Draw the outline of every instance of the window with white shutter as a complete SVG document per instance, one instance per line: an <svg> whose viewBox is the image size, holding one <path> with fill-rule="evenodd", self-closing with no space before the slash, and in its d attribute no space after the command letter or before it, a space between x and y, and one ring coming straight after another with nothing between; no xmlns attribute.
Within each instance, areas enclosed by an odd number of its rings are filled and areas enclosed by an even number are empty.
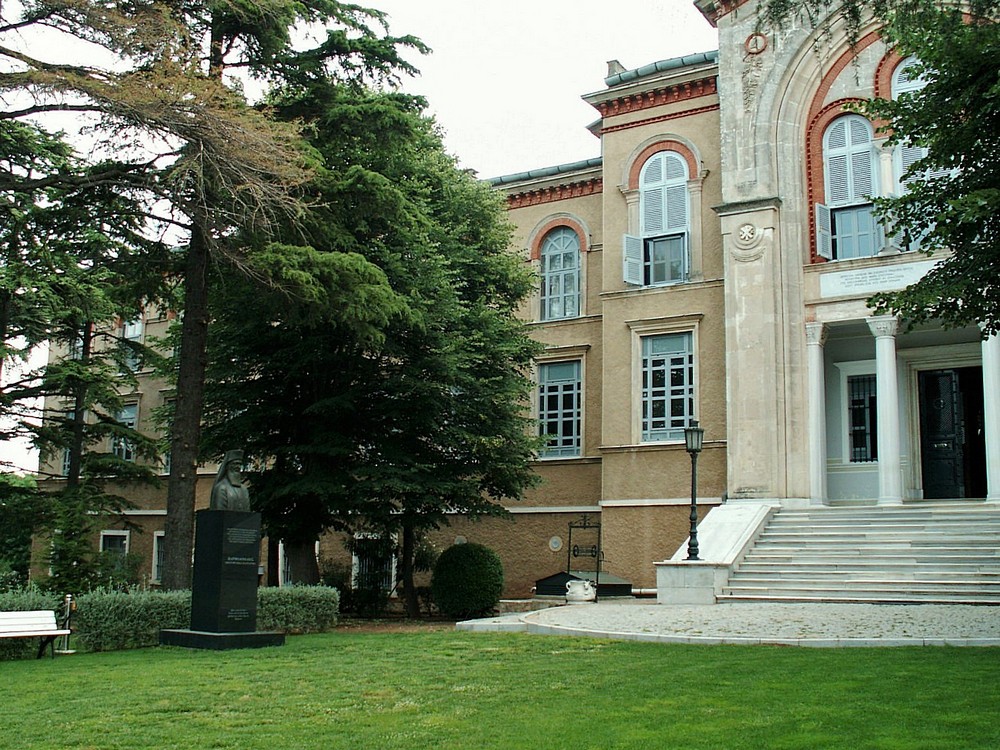
<svg viewBox="0 0 1000 750"><path fill-rule="evenodd" d="M689 177L687 163L683 156L673 151L661 151L650 157L643 166L639 178L639 236L626 235L623 241L623 276L626 283L641 286L662 285L686 281L689 276L689 224L690 204L687 185Z"/></svg>
<svg viewBox="0 0 1000 750"><path fill-rule="evenodd" d="M883 236L872 211L872 197L879 194L877 163L873 128L866 119L858 115L846 115L831 123L824 134L823 143L824 172L826 204L816 204L817 252L822 258L841 259L873 256L881 250Z"/></svg>

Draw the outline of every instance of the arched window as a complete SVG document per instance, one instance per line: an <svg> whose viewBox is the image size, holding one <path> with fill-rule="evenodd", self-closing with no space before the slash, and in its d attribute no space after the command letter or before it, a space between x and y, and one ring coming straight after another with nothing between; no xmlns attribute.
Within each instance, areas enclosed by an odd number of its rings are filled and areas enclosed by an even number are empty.
<svg viewBox="0 0 1000 750"><path fill-rule="evenodd" d="M639 175L639 236L625 236L624 277L626 283L644 286L661 285L687 281L689 277L689 225L688 166L686 160L678 153L666 150L652 155L644 164Z"/></svg>
<svg viewBox="0 0 1000 750"><path fill-rule="evenodd" d="M872 125L860 115L848 115L834 120L826 129L823 139L823 157L826 204L816 204L817 234L817 246L819 255L828 259L842 259L874 256L880 251L883 243L883 234L872 212L872 197L879 194L877 162Z"/></svg>
<svg viewBox="0 0 1000 750"><path fill-rule="evenodd" d="M547 233L542 242L540 252L541 274L541 320L551 320L574 317L580 315L580 242L577 233L568 226L560 226Z"/></svg>

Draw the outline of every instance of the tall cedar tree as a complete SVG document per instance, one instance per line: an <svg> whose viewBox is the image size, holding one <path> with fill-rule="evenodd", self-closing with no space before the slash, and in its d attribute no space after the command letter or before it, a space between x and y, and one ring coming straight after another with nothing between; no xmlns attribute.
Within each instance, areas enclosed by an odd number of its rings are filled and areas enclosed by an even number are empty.
<svg viewBox="0 0 1000 750"><path fill-rule="evenodd" d="M473 516L503 514L499 499L519 497L535 480L528 464L536 446L523 410L530 386L526 373L537 349L513 314L532 284L523 262L508 251L509 230L500 200L447 156L432 123L421 114L422 101L402 96L328 87L286 97L281 108L285 115L310 122L312 143L324 160L316 185L322 197L307 226L316 254L303 262L322 264L340 256L372 264L391 286L395 303L391 316L364 330L356 325L367 309L390 309L355 295L354 308L322 307L278 294L249 295L246 286L230 285L220 292L212 343L206 433L216 451L230 444L244 445L260 469L251 474L255 505L262 510L269 535L304 553L291 558L305 565L293 574L307 581L317 577L312 549L318 535L328 529L401 535L401 575L409 612L417 612L413 575L414 539L421 530L440 527L452 512Z"/></svg>
<svg viewBox="0 0 1000 750"><path fill-rule="evenodd" d="M183 313L167 504L164 587L177 589L189 585L195 487L208 324L208 283L213 270L244 269L244 247L232 241L241 230L261 237L276 220L288 221L302 210L301 188L310 173L295 125L271 120L265 110L248 107L239 84L227 75L235 69L271 82L299 85L319 77L347 81L384 80L409 66L398 56L400 46L421 46L414 40L377 34L365 24L385 24L382 14L330 0L299 2L188 3L146 2L123 4L98 0L32 0L0 11L0 56L7 66L0 76L0 90L16 94L0 119L21 121L56 112L80 113L103 149L115 157L100 173L105 181L117 177L146 189L143 204L153 229L169 227L182 237L182 256L174 270L184 279ZM319 40L311 49L297 49L292 42L295 30L309 24ZM87 63L67 64L62 50L85 47ZM37 57L44 48L53 59Z"/></svg>
<svg viewBox="0 0 1000 750"><path fill-rule="evenodd" d="M0 118L0 136L5 158L0 164L0 340L4 364L23 360L32 347L45 342L53 346L53 355L43 368L15 375L8 370L0 396L0 410L6 422L4 437L30 437L43 456L69 457L64 463L66 482L58 492L40 491L36 485L16 487L9 500L23 510L13 517L28 526L19 530L23 535L55 526L62 531L51 540L52 584L67 592L84 590L93 583L89 528L96 514L121 511L124 499L105 490L108 484L150 480L153 472L106 450L109 444L128 445L132 453L149 455L151 443L118 419L121 386L135 380L128 365L142 355L135 345L110 332L117 319L133 317L162 282L162 274L149 272L157 255L165 256L164 247L142 235L144 218L136 212L130 186L102 179L106 164L83 165L63 139L29 124ZM44 399L60 405L55 412L42 413L36 405Z"/></svg>
<svg viewBox="0 0 1000 750"><path fill-rule="evenodd" d="M880 130L889 135L889 143L927 148L928 154L909 168L904 194L877 200L875 205L881 219L905 244L917 237L922 252L946 250L951 253L922 279L902 291L878 294L868 302L875 310L902 316L910 322L939 321L948 326L980 325L985 335L1000 332L1000 170L996 156L1000 148L1000 13L999 0L975 0L959 5L920 0L763 0L759 12L762 26L781 26L796 21L816 27L841 19L853 44L865 20L874 16L882 25L882 36L903 56L916 56L926 87L896 100L874 100L861 105L861 112L884 124Z"/></svg>

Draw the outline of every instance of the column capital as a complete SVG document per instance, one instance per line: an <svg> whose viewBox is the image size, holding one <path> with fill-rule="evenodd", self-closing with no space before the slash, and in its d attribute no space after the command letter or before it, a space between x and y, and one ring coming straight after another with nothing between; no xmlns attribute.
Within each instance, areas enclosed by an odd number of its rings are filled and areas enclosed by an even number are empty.
<svg viewBox="0 0 1000 750"><path fill-rule="evenodd" d="M893 316L876 316L865 319L872 334L877 338L890 337L895 337L899 326L899 319Z"/></svg>
<svg viewBox="0 0 1000 750"><path fill-rule="evenodd" d="M817 322L805 323L806 335L806 341L808 345L813 345L824 346L826 342L829 328L825 323Z"/></svg>

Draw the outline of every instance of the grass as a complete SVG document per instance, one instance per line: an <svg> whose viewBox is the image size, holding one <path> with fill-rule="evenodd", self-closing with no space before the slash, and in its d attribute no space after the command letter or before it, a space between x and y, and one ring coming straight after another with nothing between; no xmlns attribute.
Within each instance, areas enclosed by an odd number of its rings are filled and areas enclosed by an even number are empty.
<svg viewBox="0 0 1000 750"><path fill-rule="evenodd" d="M816 649L769 647L664 645L508 634L465 634L445 628L418 632L372 632L340 630L328 634L292 637L282 648L221 652L163 648L0 663L0 748L230 748L251 749L526 748L560 749L666 748L735 750L741 748L1000 748L1000 648L954 648Z"/></svg>

